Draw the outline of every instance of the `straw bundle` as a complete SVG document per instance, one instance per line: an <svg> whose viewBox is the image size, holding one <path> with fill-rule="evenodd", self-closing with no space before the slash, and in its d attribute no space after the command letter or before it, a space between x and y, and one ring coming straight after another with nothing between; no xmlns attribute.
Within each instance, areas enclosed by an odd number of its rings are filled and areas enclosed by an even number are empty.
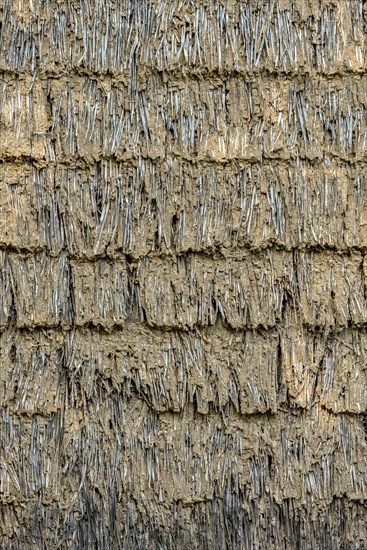
<svg viewBox="0 0 367 550"><path fill-rule="evenodd" d="M361 1L285 0L232 2L177 0L1 0L0 11L0 547L6 549L158 549L353 549L366 547L367 438L367 305L367 170L366 8Z"/></svg>

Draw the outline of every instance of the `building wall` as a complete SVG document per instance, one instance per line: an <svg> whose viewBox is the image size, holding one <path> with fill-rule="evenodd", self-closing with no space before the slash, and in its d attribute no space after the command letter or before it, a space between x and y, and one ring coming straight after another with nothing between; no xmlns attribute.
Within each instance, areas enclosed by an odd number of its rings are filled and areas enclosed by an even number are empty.
<svg viewBox="0 0 367 550"><path fill-rule="evenodd" d="M155 549L159 550L366 549L367 456L365 415L367 407L367 176L366 159L367 117L366 42L367 16L362 0L317 1L119 0L2 0L0 4L0 493L0 536L3 549Z"/></svg>

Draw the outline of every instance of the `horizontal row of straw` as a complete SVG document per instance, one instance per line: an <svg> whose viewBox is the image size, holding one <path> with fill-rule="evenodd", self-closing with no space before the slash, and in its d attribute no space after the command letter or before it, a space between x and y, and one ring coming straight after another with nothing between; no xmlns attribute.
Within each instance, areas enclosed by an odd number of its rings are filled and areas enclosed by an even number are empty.
<svg viewBox="0 0 367 550"><path fill-rule="evenodd" d="M222 71L259 70L265 68L275 71L358 71L364 67L366 60L365 15L361 1L342 1L337 3L327 0L312 2L273 1L269 3L254 1L221 3L217 0L196 4L188 0L147 2L126 0L109 1L99 0L64 1L23 0L18 2L4 0L2 10L3 27L0 36L0 65L8 70L35 70L58 71L64 69L84 68L89 71L118 73L122 70L134 71L138 68L153 67L158 70L188 69Z"/></svg>
<svg viewBox="0 0 367 550"><path fill-rule="evenodd" d="M201 164L197 165L168 158L165 162L153 162L141 159L137 162L121 163L106 161L76 168L58 166L36 169L25 164L17 165L6 163L0 165L0 245L35 251L43 249L56 256L64 249L73 257L92 258L99 255L115 256L120 253L130 254L136 258L152 253L181 253L191 250L211 253L216 250L226 254L231 250L247 247L261 249L275 245L289 249L320 246L346 250L353 247L364 251L367 245L367 172L364 165L353 167L333 161L317 165L304 162L284 164L275 161L241 167Z"/></svg>
<svg viewBox="0 0 367 550"><path fill-rule="evenodd" d="M332 83L328 80L284 81L259 78L247 83L232 79L212 85L198 80L164 82L163 76L154 75L140 81L131 79L129 84L106 85L88 77L54 79L47 84L34 74L34 78L21 79L8 76L1 78L0 111L2 154L9 156L30 156L40 159L54 160L83 158L89 161L106 157L113 157L126 160L135 156L163 159L170 155L223 162L234 159L251 160L276 157L282 159L298 158L321 159L325 155L337 156L342 159L357 160L363 159L367 151L366 92L363 82L356 85L349 76Z"/></svg>
<svg viewBox="0 0 367 550"><path fill-rule="evenodd" d="M228 485L223 498L215 497L189 506L181 501L174 502L170 509L160 509L154 503L150 503L144 498L138 500L128 499L117 501L115 493L102 495L85 487L81 492L81 498L74 499L66 515L59 500L44 504L32 501L24 502L21 519L15 503L3 503L0 510L0 527L4 548L20 549L59 548L64 546L76 550L80 548L92 548L98 545L108 548L149 550L153 548L168 550L227 550L229 539L233 548L245 548L251 550L287 548L296 547L300 550L333 550L362 548L367 536L364 504L356 500L350 507L350 500L345 495L333 498L323 511L317 508L311 496L307 496L302 506L294 497L277 503L266 493L261 498L246 502L246 493Z"/></svg>
<svg viewBox="0 0 367 550"><path fill-rule="evenodd" d="M156 412L183 412L191 402L202 415L214 410L222 410L228 422L234 410L241 414L274 413L289 405L294 408L309 408L317 402L333 413L365 414L367 410L367 384L365 374L367 355L367 337L364 331L350 329L335 333L325 332L315 333L297 326L281 327L270 333L249 330L236 332L218 327L187 332L147 330L143 325L135 324L109 334L81 329L62 334L53 330L15 331L11 329L0 333L1 374L0 379L0 403L11 404L14 414L47 415L62 409L65 393L70 392L68 406L88 413L88 402L98 402L100 387L109 394L116 391L122 396L132 396L135 392Z"/></svg>
<svg viewBox="0 0 367 550"><path fill-rule="evenodd" d="M85 492L90 493L92 501L99 494L108 504L112 495L120 503L128 494L132 500L151 502L150 516L165 513L164 501L179 501L192 505L216 497L237 498L237 512L241 511L241 499L249 505L252 500L263 498L268 491L276 502L294 498L300 503L317 501L321 512L326 509L333 498L342 494L351 499L364 501L367 481L367 461L362 427L355 417L348 415L333 415L316 406L310 413L299 415L280 412L275 416L256 415L245 419L233 416L230 427L225 426L219 413L206 416L195 413L190 406L180 418L175 415L150 412L143 400L125 401L113 393L109 395L97 388L101 393L97 401L88 401L88 418L77 410L69 409L45 416L17 416L4 407L0 432L4 450L0 487L3 498L20 498L46 505L56 500L67 516L76 504L84 509L88 502ZM99 518L103 517L103 511L99 509Z"/></svg>
<svg viewBox="0 0 367 550"><path fill-rule="evenodd" d="M87 263L71 262L65 253L54 259L42 253L32 256L0 252L1 271L0 276L0 326L4 327L13 320L20 327L42 326L47 327L91 324L109 328L122 325L133 316L153 326L165 328L189 328L213 325L220 317L234 329L262 327L270 328L283 321L287 312L294 312L304 325L322 327L363 326L367 321L367 312L365 299L367 266L366 259L359 253L341 255L335 252L289 252L270 250L257 254L244 251L241 257L220 259L194 254L172 258L144 258L132 267L125 261L108 262L104 260Z"/></svg>

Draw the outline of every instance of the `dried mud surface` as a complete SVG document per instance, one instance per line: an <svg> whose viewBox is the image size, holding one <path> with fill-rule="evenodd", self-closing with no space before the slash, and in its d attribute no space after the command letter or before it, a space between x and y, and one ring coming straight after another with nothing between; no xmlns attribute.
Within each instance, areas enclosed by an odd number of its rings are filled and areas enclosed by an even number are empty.
<svg viewBox="0 0 367 550"><path fill-rule="evenodd" d="M167 0L0 0L0 548L17 550L96 549L186 550L271 549L329 550L367 549L367 40L366 2L317 0L256 2Z"/></svg>

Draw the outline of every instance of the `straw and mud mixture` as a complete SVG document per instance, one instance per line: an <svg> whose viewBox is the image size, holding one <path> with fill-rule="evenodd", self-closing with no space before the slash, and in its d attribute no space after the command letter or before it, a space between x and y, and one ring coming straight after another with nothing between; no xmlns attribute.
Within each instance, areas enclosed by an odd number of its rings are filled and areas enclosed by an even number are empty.
<svg viewBox="0 0 367 550"><path fill-rule="evenodd" d="M0 0L0 549L280 550L367 549L367 328L367 4L361 0L315 1L261 0Z"/></svg>

